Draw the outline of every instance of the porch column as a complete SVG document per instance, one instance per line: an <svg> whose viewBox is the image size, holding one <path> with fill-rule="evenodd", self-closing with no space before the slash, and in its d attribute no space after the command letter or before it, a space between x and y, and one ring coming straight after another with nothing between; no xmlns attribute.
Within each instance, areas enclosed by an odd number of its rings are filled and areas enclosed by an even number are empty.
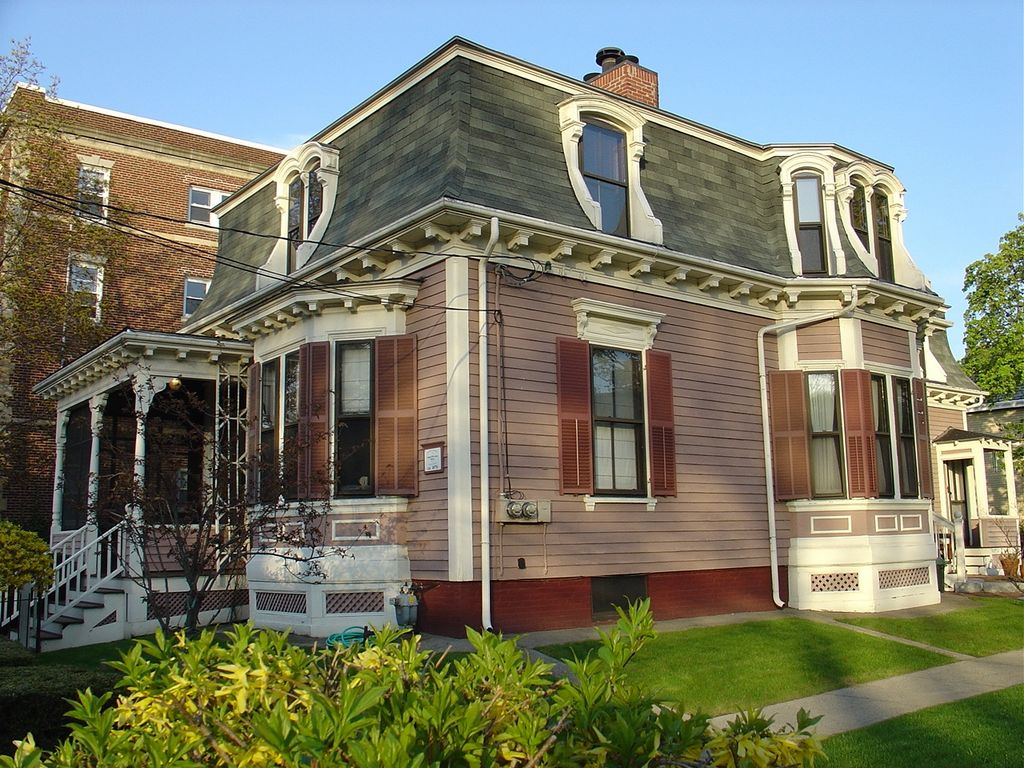
<svg viewBox="0 0 1024 768"><path fill-rule="evenodd" d="M1005 475L1007 486L1007 493L1008 513L1019 521L1019 517L1018 500L1016 492L1016 479L1013 462L1012 449L1008 447L1004 452L1004 457Z"/></svg>
<svg viewBox="0 0 1024 768"><path fill-rule="evenodd" d="M67 431L70 415L70 409L58 411L56 421L55 450L55 465L50 538L50 545L54 543L55 537L61 533L61 520L63 501L65 449Z"/></svg>
<svg viewBox="0 0 1024 768"><path fill-rule="evenodd" d="M105 392L93 396L90 400L90 431L91 437L88 488L88 517L86 522L94 531L98 531L99 523L98 515L101 436L105 408L109 394Z"/></svg>
<svg viewBox="0 0 1024 768"><path fill-rule="evenodd" d="M135 411L136 429L133 462L133 494L136 498L144 492L146 473L146 449L147 417L155 395L157 386L166 386L166 378L155 377L145 372L135 373L133 380L133 387L135 398ZM141 526L144 525L142 507L135 502L124 511L131 519L129 523L128 546L126 567L130 575L139 575L143 573L144 558L143 545L145 537L140 535Z"/></svg>

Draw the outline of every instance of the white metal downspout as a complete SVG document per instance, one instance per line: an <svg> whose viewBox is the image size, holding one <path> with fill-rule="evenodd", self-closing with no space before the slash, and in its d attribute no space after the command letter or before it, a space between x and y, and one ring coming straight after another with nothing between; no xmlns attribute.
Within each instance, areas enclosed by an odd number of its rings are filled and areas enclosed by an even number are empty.
<svg viewBox="0 0 1024 768"><path fill-rule="evenodd" d="M478 266L478 312L479 334L478 342L479 410L480 511L481 614L481 626L486 630L492 627L491 608L490 516L489 441L488 347L487 267L489 258L497 242L499 233L499 219L493 216L490 220L490 237Z"/></svg>
<svg viewBox="0 0 1024 768"><path fill-rule="evenodd" d="M763 450L765 459L766 495L768 513L770 564L772 587L772 598L777 607L782 608L785 604L780 594L775 498L773 483L773 457L771 447L771 441L764 341L765 335L841 317L852 313L857 307L859 286L853 285L850 303L842 309L805 318L780 322L759 329L757 336L758 370L761 407Z"/></svg>

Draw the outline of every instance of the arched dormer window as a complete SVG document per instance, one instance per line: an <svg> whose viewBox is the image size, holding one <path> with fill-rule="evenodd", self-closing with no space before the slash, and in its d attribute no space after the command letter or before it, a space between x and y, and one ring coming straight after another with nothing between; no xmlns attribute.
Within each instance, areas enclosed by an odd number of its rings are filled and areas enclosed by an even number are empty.
<svg viewBox="0 0 1024 768"><path fill-rule="evenodd" d="M875 227L875 254L878 265L878 275L879 279L890 282L895 282L892 241L892 231L888 199L883 190L877 189L873 196L873 216Z"/></svg>
<svg viewBox="0 0 1024 768"><path fill-rule="evenodd" d="M309 170L295 175L288 184L288 253L287 274L293 272L297 265L296 259L299 247L307 240L323 210L323 185L319 178L318 172L320 165L319 160L315 160Z"/></svg>
<svg viewBox="0 0 1024 768"><path fill-rule="evenodd" d="M794 201L796 209L797 234L803 275L819 275L828 274L826 251L826 244L820 178L815 175L799 175L794 180Z"/></svg>
<svg viewBox="0 0 1024 768"><path fill-rule="evenodd" d="M815 277L846 274L846 262L840 239L836 216L834 162L830 157L817 152L803 151L786 157L778 166L783 198L783 212L794 274Z"/></svg>
<svg viewBox="0 0 1024 768"><path fill-rule="evenodd" d="M280 238L256 279L259 288L278 282L281 274L289 274L305 265L323 237L331 217L338 190L339 178L339 154L334 147L316 142L309 142L293 150L278 164L273 174L276 204L280 217Z"/></svg>
<svg viewBox="0 0 1024 768"><path fill-rule="evenodd" d="M852 226L857 237L865 248L870 248L870 230L868 218L867 197L864 185L855 181L850 204L850 217Z"/></svg>
<svg viewBox="0 0 1024 768"><path fill-rule="evenodd" d="M607 233L625 236L629 235L628 183L626 157L626 135L609 124L592 118L584 119L583 135L579 143L579 165L590 196L601 208L601 230Z"/></svg>
<svg viewBox="0 0 1024 768"><path fill-rule="evenodd" d="M646 122L638 110L612 98L597 94L585 94L569 98L558 106L563 147L570 183L583 211L594 226L604 232L658 244L663 242L662 223L654 215L643 191L641 181L641 162L644 152L643 128Z"/></svg>

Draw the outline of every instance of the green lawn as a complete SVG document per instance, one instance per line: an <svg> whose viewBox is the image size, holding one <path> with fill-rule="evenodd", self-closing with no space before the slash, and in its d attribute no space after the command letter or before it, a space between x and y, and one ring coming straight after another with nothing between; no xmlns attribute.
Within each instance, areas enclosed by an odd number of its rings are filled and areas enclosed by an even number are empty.
<svg viewBox="0 0 1024 768"><path fill-rule="evenodd" d="M715 715L778 702L949 663L949 657L816 622L793 618L692 629L660 635L648 644L629 665L630 674L636 682L651 687L662 700L680 702L688 711L701 710ZM597 646L595 641L540 648L543 653L563 659L585 654Z"/></svg>
<svg viewBox="0 0 1024 768"><path fill-rule="evenodd" d="M899 768L991 766L1000 768L1021 764L1024 727L1024 685L926 709L855 731L837 735L824 740L823 746L829 758L823 765L829 768Z"/></svg>
<svg viewBox="0 0 1024 768"><path fill-rule="evenodd" d="M1024 647L1024 601L990 597L970 599L970 607L931 616L915 618L891 618L879 616L845 617L839 620L845 623L874 630L974 656L984 656Z"/></svg>
<svg viewBox="0 0 1024 768"><path fill-rule="evenodd" d="M105 668L104 662L120 660L122 654L132 647L137 639L152 639L154 635L148 635L143 638L124 639L111 642L45 652L37 655L35 663L39 665L66 665L84 668Z"/></svg>

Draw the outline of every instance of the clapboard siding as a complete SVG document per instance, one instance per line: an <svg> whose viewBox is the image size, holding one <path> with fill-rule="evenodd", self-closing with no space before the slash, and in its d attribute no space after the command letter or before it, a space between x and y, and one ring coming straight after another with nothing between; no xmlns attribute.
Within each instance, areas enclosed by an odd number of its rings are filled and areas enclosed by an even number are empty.
<svg viewBox="0 0 1024 768"><path fill-rule="evenodd" d="M962 430L966 429L966 414L964 410L938 407L934 405L928 405L928 424L931 441L933 441L943 434L947 429L952 428ZM932 452L932 473L934 488L937 490L942 468L939 464L936 453L933 447Z"/></svg>
<svg viewBox="0 0 1024 768"><path fill-rule="evenodd" d="M800 360L834 360L842 358L842 352L839 319L833 319L802 327L797 330L797 339L798 355Z"/></svg>
<svg viewBox="0 0 1024 768"><path fill-rule="evenodd" d="M907 330L861 320L861 328L863 351L865 361L899 366L908 368L912 366L912 357L910 335Z"/></svg>
<svg viewBox="0 0 1024 768"><path fill-rule="evenodd" d="M766 321L728 311L545 276L520 288L503 286L501 294L511 487L528 498L552 499L552 524L545 526L495 525L495 574L504 579L552 578L768 565L765 482L756 350L756 331ZM653 511L642 504L599 503L594 511L586 511L581 497L559 495L555 371L555 337L576 337L576 319L570 304L575 298L588 298L665 313L655 340L655 349L671 353L677 453L678 496L659 498ZM776 361L775 340L769 339L765 353L771 367ZM780 524L781 550L785 551L789 525ZM517 568L518 558L525 558L526 569Z"/></svg>

